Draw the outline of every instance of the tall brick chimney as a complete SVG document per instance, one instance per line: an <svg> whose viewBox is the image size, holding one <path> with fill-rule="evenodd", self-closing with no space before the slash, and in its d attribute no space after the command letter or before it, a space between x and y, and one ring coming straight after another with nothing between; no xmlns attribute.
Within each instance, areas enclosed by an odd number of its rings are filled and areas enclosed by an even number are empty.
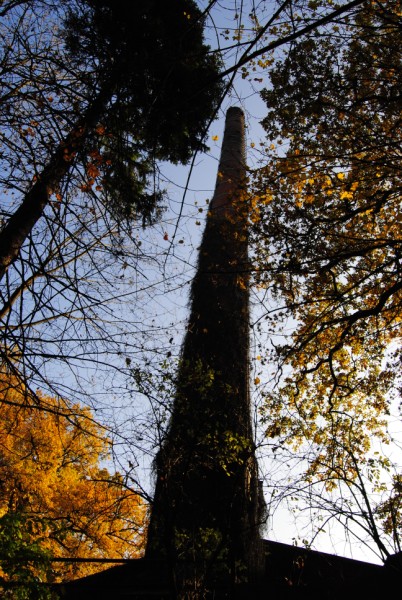
<svg viewBox="0 0 402 600"><path fill-rule="evenodd" d="M257 576L260 564L260 541L259 526L264 506L259 490L257 465L254 450L249 393L249 308L247 234L247 210L244 129L244 115L240 108L229 108L227 116L216 185L201 246L197 272L192 287L190 316L183 346L171 419L165 440L156 460L156 488L149 529L146 556L167 561L173 573L177 597L198 598L197 590L212 590L217 586L230 587Z"/></svg>

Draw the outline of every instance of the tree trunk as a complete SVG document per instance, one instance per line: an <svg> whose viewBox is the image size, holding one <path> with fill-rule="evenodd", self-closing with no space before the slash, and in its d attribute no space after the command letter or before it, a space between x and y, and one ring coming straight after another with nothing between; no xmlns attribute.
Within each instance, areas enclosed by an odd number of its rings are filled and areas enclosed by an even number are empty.
<svg viewBox="0 0 402 600"><path fill-rule="evenodd" d="M42 215L49 201L51 195L57 188L63 178L73 166L75 155L81 151L85 143L88 134L98 122L104 111L106 105L112 94L111 85L109 89L103 88L95 99L89 106L84 114L77 122L65 138L59 145L43 170L25 196L20 206L10 218L0 234L0 281L8 268L16 259L25 241Z"/></svg>

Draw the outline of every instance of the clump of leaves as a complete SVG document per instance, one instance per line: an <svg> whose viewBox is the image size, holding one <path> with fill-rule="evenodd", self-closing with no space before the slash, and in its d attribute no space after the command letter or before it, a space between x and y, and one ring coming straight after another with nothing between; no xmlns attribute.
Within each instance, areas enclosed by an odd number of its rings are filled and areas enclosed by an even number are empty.
<svg viewBox="0 0 402 600"><path fill-rule="evenodd" d="M12 600L50 600L55 597L50 588L44 581L51 579L50 553L41 545L40 534L44 526L40 519L32 519L20 511L5 513L0 519L0 589L2 597Z"/></svg>

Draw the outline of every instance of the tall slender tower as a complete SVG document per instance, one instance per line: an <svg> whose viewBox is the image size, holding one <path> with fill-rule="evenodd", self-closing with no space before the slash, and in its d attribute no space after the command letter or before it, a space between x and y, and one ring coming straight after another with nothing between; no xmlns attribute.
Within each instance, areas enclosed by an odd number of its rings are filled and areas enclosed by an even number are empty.
<svg viewBox="0 0 402 600"><path fill-rule="evenodd" d="M189 598L198 589L211 589L217 585L230 586L253 577L258 569L260 550L259 526L263 504L259 492L257 463L254 452L249 393L249 306L247 238L247 204L245 184L244 114L238 107L228 110L216 185L200 250L198 269L192 286L190 318L183 346L171 419L166 438L156 460L156 487L147 543L147 556L167 560L172 567L178 587L185 590L183 597Z"/></svg>

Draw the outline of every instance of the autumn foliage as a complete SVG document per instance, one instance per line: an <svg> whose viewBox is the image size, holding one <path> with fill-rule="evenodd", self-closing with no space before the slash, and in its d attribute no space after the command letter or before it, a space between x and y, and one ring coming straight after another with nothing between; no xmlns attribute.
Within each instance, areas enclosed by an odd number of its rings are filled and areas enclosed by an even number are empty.
<svg viewBox="0 0 402 600"><path fill-rule="evenodd" d="M257 213L253 225L256 253L255 271L258 284L269 291L272 306L265 316L268 331L282 334L266 359L275 361L283 375L278 386L267 391L263 418L268 438L295 449L303 448L308 456L307 481L321 482L329 491L344 481L349 486L358 481L363 470L379 485L379 473L386 464L384 458L368 458L375 438L377 444L391 442L386 427L392 399L398 394L401 353L400 347L402 310L401 245L401 168L402 5L399 0L386 2L367 2L346 18L307 36L295 43L285 57L277 62L271 73L271 86L262 92L268 111L263 123L267 136L265 165L256 172L253 180Z"/></svg>
<svg viewBox="0 0 402 600"><path fill-rule="evenodd" d="M2 375L0 381L0 493L0 553L4 559L12 541L3 538L8 530L13 538L24 536L19 550L14 557L17 561L25 556L28 550L34 548L50 558L99 558L138 557L142 550L145 507L138 495L124 485L123 477L118 473L111 473L105 466L112 446L104 430L94 421L88 409L76 405L64 406L62 417L57 400L48 397L44 398L47 406L55 409L43 411L26 397L25 390L8 376ZM99 570L99 565L54 562L46 571L51 580L65 580ZM21 524L21 531L17 534L16 522ZM10 530L10 519L14 525Z"/></svg>

